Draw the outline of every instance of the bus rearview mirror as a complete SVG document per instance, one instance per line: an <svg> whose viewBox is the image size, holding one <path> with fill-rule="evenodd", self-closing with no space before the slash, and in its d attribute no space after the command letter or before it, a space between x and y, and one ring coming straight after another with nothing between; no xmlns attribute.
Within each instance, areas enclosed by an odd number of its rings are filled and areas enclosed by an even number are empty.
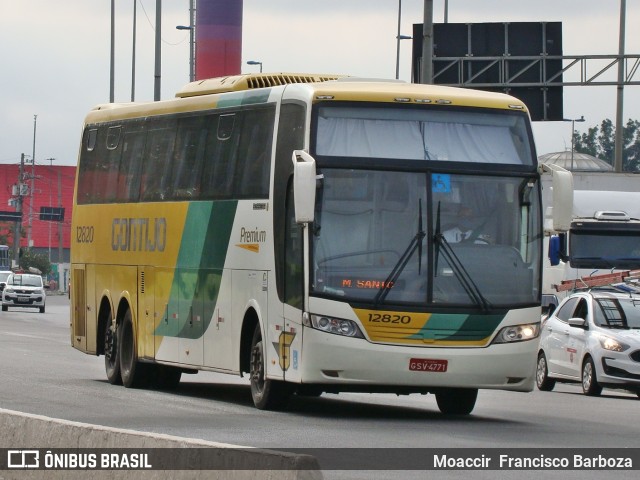
<svg viewBox="0 0 640 480"><path fill-rule="evenodd" d="M314 218L316 181L316 168L315 159L305 151L301 150L294 150L292 157L294 172L294 177L293 181L295 217L297 223L306 223L313 222Z"/></svg>

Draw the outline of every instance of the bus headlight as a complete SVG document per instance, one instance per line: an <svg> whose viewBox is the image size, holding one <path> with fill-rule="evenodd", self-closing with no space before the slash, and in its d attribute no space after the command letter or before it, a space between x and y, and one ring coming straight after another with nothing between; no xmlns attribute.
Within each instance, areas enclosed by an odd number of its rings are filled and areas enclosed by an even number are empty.
<svg viewBox="0 0 640 480"><path fill-rule="evenodd" d="M364 338L364 337L356 323L350 320L342 319L319 315L304 315L304 324L313 328L319 330L329 333L345 336L359 338Z"/></svg>
<svg viewBox="0 0 640 480"><path fill-rule="evenodd" d="M537 338L540 332L540 323L534 323L532 324L517 325L505 327L497 334L492 343L495 344L511 343L531 340Z"/></svg>

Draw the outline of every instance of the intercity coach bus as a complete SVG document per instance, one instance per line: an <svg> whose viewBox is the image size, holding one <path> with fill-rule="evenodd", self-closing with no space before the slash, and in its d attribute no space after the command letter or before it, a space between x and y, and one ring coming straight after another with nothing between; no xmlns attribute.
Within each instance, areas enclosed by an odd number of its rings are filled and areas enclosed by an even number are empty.
<svg viewBox="0 0 640 480"><path fill-rule="evenodd" d="M480 389L532 391L540 323L542 228L540 180L528 111L522 102L510 96L479 91L326 75L250 74L192 82L166 102L99 105L86 116L80 149L73 213L71 275L71 343L87 354L104 355L107 380L127 387L176 388L183 374L204 370L248 376L254 405L260 409L284 408L291 395L304 396L343 392L433 393L443 414L470 414ZM558 179L557 196L568 188Z"/></svg>

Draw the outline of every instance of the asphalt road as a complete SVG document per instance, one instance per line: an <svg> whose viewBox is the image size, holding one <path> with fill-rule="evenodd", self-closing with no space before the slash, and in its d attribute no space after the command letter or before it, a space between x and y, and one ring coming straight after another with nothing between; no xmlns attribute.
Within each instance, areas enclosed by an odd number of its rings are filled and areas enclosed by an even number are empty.
<svg viewBox="0 0 640 480"><path fill-rule="evenodd" d="M286 412L265 412L253 408L247 379L205 372L184 376L179 389L173 392L129 389L108 384L104 373L103 358L84 354L70 347L69 304L66 296L50 296L47 301L47 313L41 314L35 309L13 309L0 313L0 407L30 413L80 422L202 439L239 445L277 449L296 448L498 448L613 448L640 447L640 402L636 395L621 391L605 390L600 398L584 397L579 386L561 385L551 392L518 393L481 390L474 413L467 417L447 417L440 414L433 396L412 395L408 396L357 394L324 395L318 398L294 398ZM336 471L325 473L325 478L426 478L424 472L388 477L382 472ZM543 478L632 478L628 472L547 472ZM484 472L473 472L473 478L540 478L540 472ZM469 472L456 471L431 473L429 478L469 478Z"/></svg>

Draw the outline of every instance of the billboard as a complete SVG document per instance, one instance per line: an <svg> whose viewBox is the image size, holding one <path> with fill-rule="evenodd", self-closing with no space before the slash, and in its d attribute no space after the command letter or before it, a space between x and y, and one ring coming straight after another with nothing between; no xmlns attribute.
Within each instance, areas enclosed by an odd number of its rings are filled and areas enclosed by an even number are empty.
<svg viewBox="0 0 640 480"><path fill-rule="evenodd" d="M562 22L504 22L500 23L439 23L433 25L433 84L460 85L510 94L525 102L529 108L533 120L563 120L563 86L547 86L543 84L553 79L554 83L562 83L562 60L558 57L562 57ZM413 35L413 82L419 82L422 53L423 24L414 24ZM453 58L462 60L454 63Z"/></svg>
<svg viewBox="0 0 640 480"><path fill-rule="evenodd" d="M195 25L196 47L195 80L224 76L241 74L243 0L198 0L197 4Z"/></svg>

